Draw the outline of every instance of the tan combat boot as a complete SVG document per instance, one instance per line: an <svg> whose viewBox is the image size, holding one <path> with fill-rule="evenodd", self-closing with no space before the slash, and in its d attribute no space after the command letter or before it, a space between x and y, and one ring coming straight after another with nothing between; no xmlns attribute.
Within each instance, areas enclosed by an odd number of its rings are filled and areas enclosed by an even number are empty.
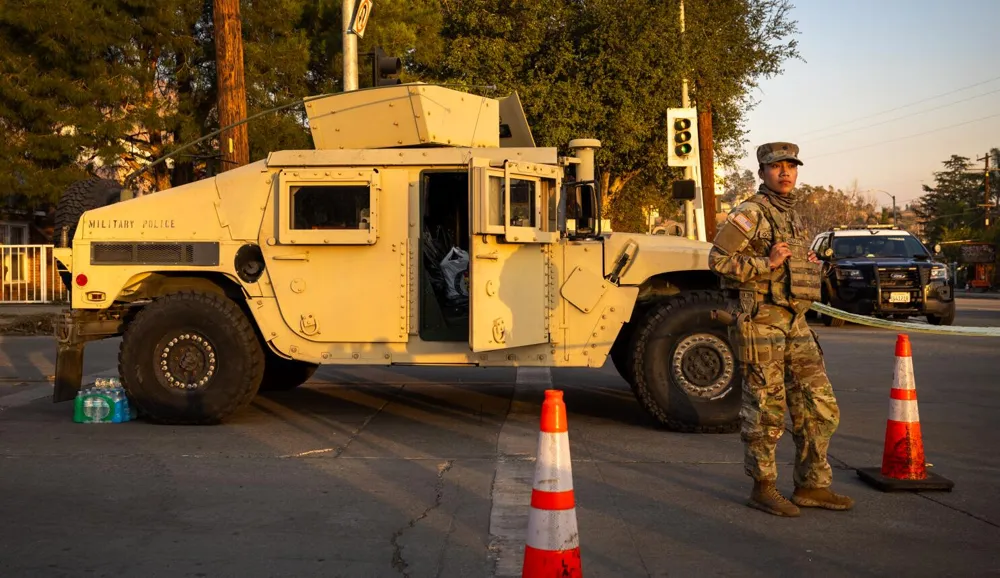
<svg viewBox="0 0 1000 578"><path fill-rule="evenodd" d="M800 488L796 487L791 500L800 507L819 507L832 510L848 510L853 507L854 502L850 497L837 494L826 488Z"/></svg>
<svg viewBox="0 0 1000 578"><path fill-rule="evenodd" d="M777 516L796 517L800 515L801 510L779 493L773 482L765 481L755 481L751 495L747 505L751 507Z"/></svg>

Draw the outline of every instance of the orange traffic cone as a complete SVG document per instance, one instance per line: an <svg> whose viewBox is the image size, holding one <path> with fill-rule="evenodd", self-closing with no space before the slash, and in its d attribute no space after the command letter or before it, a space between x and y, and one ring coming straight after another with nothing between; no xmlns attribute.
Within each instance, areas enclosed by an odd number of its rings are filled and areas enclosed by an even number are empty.
<svg viewBox="0 0 1000 578"><path fill-rule="evenodd" d="M882 464L881 468L859 468L856 473L865 481L883 491L906 490L952 490L953 482L938 475L927 471L920 425L910 342L906 334L898 334L896 346L896 365L894 373L894 383L890 393L889 416L887 420Z"/></svg>
<svg viewBox="0 0 1000 578"><path fill-rule="evenodd" d="M537 456L530 507L528 528L522 573L523 578L558 577L562 578L581 577L582 572L569 445L566 408L563 399L563 392L558 390L546 390L542 410Z"/></svg>

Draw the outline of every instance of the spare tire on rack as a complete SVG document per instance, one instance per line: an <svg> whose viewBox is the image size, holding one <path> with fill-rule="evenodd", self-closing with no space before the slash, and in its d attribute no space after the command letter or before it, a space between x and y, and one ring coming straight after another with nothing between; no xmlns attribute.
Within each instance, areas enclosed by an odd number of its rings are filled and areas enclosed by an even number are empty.
<svg viewBox="0 0 1000 578"><path fill-rule="evenodd" d="M73 240L80 217L86 211L119 202L123 186L111 179L93 177L72 184L63 192L57 203L54 216L54 246L63 247L62 232L66 231L66 240L65 247L72 247ZM71 275L65 271L59 271L60 276L67 290L71 291Z"/></svg>

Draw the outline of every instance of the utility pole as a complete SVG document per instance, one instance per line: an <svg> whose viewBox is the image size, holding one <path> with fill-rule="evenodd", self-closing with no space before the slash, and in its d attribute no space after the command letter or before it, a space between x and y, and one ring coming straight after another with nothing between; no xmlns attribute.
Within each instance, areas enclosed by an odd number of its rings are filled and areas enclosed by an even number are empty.
<svg viewBox="0 0 1000 578"><path fill-rule="evenodd" d="M352 22L354 17L354 0L342 0L342 22L343 48L342 52L343 60L343 92L358 90L357 35L351 31Z"/></svg>
<svg viewBox="0 0 1000 578"><path fill-rule="evenodd" d="M698 115L699 148L700 154L704 212L705 212L705 228L706 240L710 242L716 237L716 199L714 191L714 178L715 174L714 167L713 132L711 112L711 104L707 102L698 102Z"/></svg>
<svg viewBox="0 0 1000 578"><path fill-rule="evenodd" d="M243 58L242 33L239 6L239 0L213 0L213 15L214 37L216 49L217 89L218 94L217 103L220 128L245 120L247 113ZM220 172L240 167L249 164L249 153L248 130L246 124L225 131L220 135L221 163Z"/></svg>
<svg viewBox="0 0 1000 578"><path fill-rule="evenodd" d="M985 218L985 226L987 229L990 225L990 209L992 206L991 202L990 187L990 152L987 152L984 157L976 160L985 160L985 187L984 198Z"/></svg>
<svg viewBox="0 0 1000 578"><path fill-rule="evenodd" d="M682 84L682 107L686 108L690 106L689 99L687 71L687 52L684 40L685 26L684 0L680 0L680 30L681 34L683 71ZM689 200L684 200L685 220L685 234L688 239L695 239L697 238L694 232L695 226L694 208L693 201ZM689 166L684 166L684 180L693 179L693 168Z"/></svg>

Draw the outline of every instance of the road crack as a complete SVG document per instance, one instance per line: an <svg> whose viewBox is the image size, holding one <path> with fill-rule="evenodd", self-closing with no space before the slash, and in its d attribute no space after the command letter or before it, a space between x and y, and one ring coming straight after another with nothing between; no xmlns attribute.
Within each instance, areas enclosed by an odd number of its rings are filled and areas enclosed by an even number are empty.
<svg viewBox="0 0 1000 578"><path fill-rule="evenodd" d="M439 507L442 501L445 474L454 466L454 460L450 460L438 465L438 470L437 479L435 485L435 499L433 504L429 506L418 516L410 520L407 525L394 532L390 541L393 547L392 564L393 568L403 576L407 578L411 575L406 571L409 566L402 555L402 548L398 542L399 538L408 530L413 528L417 523L428 516L431 511Z"/></svg>

